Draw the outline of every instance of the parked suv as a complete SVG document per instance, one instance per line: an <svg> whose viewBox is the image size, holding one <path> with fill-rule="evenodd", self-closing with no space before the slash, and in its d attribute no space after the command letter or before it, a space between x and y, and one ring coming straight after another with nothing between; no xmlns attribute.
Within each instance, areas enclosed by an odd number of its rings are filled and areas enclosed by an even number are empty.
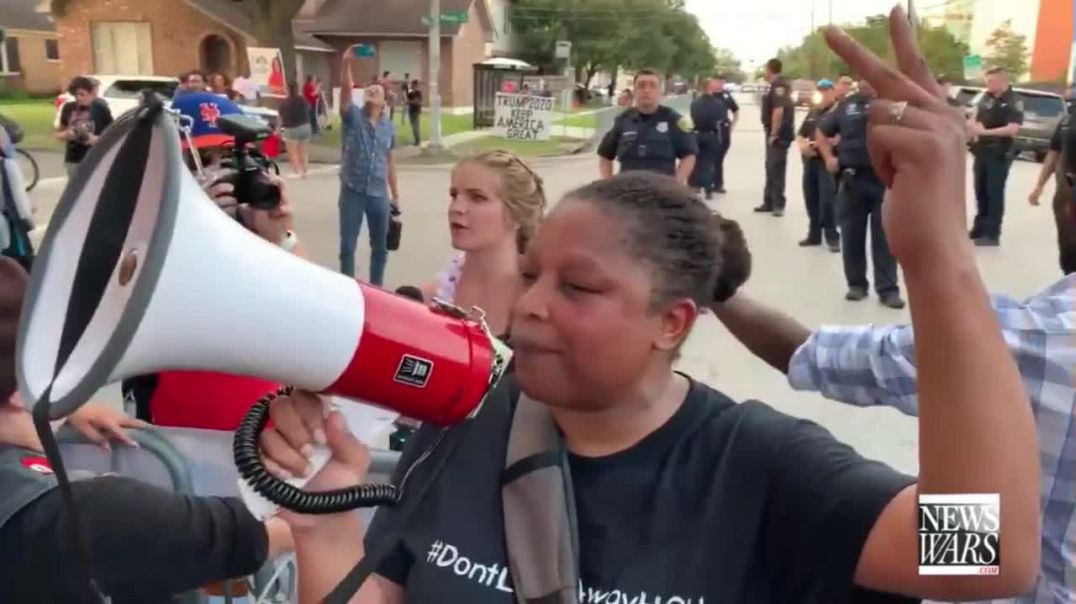
<svg viewBox="0 0 1076 604"><path fill-rule="evenodd" d="M1046 91L1018 88L1013 89L1023 105L1024 122L1015 140L1015 148L1018 153L1031 153L1040 164L1049 150L1049 143L1066 110L1066 103L1060 95ZM984 93L980 93L973 101L973 106L978 106Z"/></svg>

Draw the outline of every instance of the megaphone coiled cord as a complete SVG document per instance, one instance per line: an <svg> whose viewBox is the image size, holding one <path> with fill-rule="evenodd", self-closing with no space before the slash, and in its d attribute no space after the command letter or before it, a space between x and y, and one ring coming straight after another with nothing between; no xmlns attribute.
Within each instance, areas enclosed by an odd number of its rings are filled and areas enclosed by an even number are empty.
<svg viewBox="0 0 1076 604"><path fill-rule="evenodd" d="M304 514L330 514L383 505L395 505L400 500L400 491L394 484L367 484L323 492L310 493L297 488L270 474L262 461L257 439L268 423L270 405L276 397L292 395L292 387L283 387L258 400L247 413L235 432L233 447L234 460L240 476L257 493L271 502L294 512Z"/></svg>

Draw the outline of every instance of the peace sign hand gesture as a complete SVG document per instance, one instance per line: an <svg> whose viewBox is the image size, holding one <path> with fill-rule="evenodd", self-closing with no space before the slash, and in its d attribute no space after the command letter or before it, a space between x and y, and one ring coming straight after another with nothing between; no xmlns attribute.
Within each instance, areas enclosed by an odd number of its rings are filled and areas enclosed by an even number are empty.
<svg viewBox="0 0 1076 604"><path fill-rule="evenodd" d="M926 269L945 259L964 260L971 255L965 225L966 130L963 116L945 102L944 94L930 73L919 51L914 30L905 12L899 6L890 13L889 30L899 70L889 66L838 28L827 29L826 40L831 48L876 89L879 98L870 107L868 149L875 171L889 190L883 207L883 223L891 251L906 270Z"/></svg>

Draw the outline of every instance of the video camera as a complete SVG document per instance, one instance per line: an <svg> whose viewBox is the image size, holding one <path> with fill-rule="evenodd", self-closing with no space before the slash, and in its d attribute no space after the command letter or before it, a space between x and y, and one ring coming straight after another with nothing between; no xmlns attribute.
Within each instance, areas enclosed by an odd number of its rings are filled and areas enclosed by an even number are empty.
<svg viewBox="0 0 1076 604"><path fill-rule="evenodd" d="M279 169L273 161L264 155L252 144L266 139L271 133L269 127L256 118L243 115L228 115L217 118L217 126L223 133L234 137L234 143L221 166L233 172L221 181L233 184L236 200L241 204L246 204L255 209L264 210L273 210L281 204L281 192L279 187L269 179L270 170L279 175Z"/></svg>

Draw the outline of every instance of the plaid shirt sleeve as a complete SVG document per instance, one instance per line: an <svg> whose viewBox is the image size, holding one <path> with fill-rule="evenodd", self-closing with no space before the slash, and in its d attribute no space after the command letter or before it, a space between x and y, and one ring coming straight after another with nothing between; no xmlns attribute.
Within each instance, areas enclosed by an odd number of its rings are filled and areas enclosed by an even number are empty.
<svg viewBox="0 0 1076 604"><path fill-rule="evenodd" d="M914 338L912 328L908 325L879 327L871 326L826 326L813 333L794 355L789 366L788 378L792 389L818 392L828 399L864 407L879 405L892 407L908 415L917 416L917 374L914 362Z"/></svg>

